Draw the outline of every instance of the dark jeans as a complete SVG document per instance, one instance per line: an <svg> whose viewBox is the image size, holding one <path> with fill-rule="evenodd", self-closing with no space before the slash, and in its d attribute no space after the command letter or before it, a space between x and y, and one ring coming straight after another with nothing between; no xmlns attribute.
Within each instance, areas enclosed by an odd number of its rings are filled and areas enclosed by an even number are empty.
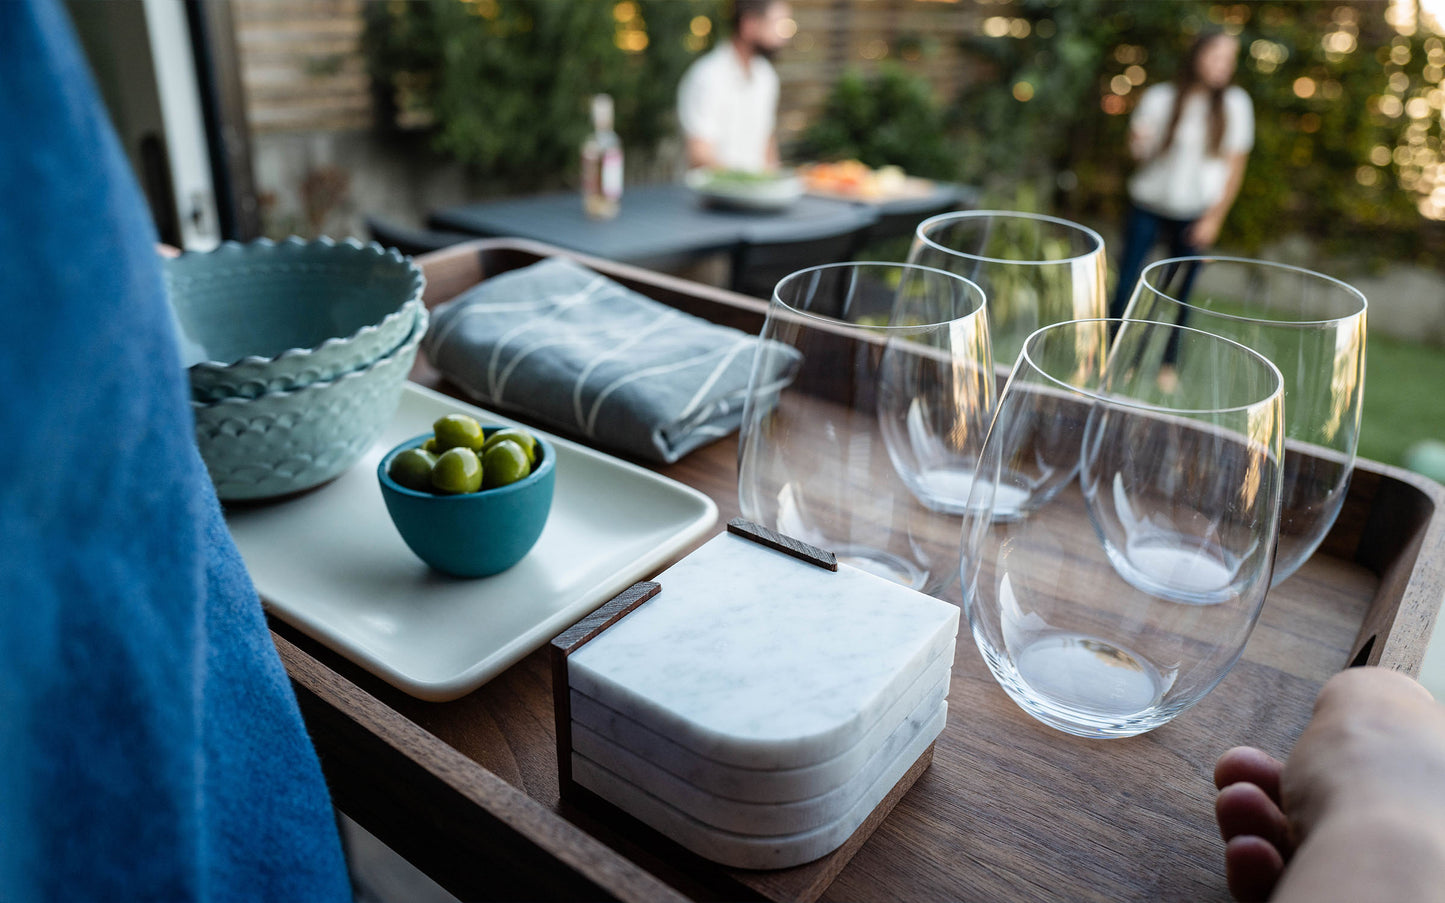
<svg viewBox="0 0 1445 903"><path fill-rule="evenodd" d="M1180 220L1159 215L1131 203L1125 225L1123 247L1119 268L1119 278L1109 309L1109 317L1116 318L1123 317L1152 248L1162 238L1168 248L1168 257L1194 256L1201 253L1201 249L1189 242L1186 237L1189 229L1196 220ZM1187 301L1197 268L1191 265L1175 298L1182 302ZM1176 359L1179 335L1176 331L1169 344L1164 360L1172 362ZM1186 325L1186 318L1182 312L1177 325ZM1172 282L1172 274L1167 274L1168 280Z"/></svg>

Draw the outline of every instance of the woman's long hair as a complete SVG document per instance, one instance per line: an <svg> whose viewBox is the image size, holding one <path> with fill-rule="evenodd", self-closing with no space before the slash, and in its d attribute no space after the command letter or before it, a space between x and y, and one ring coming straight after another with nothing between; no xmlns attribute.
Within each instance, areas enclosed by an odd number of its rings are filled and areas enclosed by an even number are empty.
<svg viewBox="0 0 1445 903"><path fill-rule="evenodd" d="M1170 148L1187 96L1196 89L1206 91L1209 106L1208 115L1207 149L1209 156L1217 156L1223 139L1226 123L1224 95L1230 84L1211 89L1201 82L1198 71L1198 60L1211 41L1230 37L1226 33L1219 31L1209 31L1199 35L1190 47L1185 63L1176 74L1174 103L1163 141L1158 152L1160 156Z"/></svg>

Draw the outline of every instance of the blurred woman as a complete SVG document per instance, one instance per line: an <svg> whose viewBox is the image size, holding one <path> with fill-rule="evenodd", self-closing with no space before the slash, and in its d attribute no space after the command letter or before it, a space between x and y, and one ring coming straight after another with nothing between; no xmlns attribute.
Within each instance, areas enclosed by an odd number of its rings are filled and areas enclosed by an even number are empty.
<svg viewBox="0 0 1445 903"><path fill-rule="evenodd" d="M1174 81L1147 88L1130 119L1129 151L1139 165L1128 183L1129 205L1117 286L1110 307L1110 317L1122 316L1151 249L1162 239L1170 257L1197 255L1214 244L1242 183L1247 156L1254 142L1254 115L1251 101L1244 89L1232 84L1239 51L1238 38L1216 31L1198 36Z"/></svg>

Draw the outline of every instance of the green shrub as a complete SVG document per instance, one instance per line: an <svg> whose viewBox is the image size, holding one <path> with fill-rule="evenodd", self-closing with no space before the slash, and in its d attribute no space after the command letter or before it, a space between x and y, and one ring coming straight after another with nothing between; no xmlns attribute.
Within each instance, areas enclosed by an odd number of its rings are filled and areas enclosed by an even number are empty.
<svg viewBox="0 0 1445 903"><path fill-rule="evenodd" d="M826 160L856 159L872 167L895 165L916 176L951 180L958 171L955 154L948 140L942 107L934 97L930 83L899 66L885 64L869 77L856 70L847 71L833 87L824 108L805 133L795 153L800 158Z"/></svg>
<svg viewBox="0 0 1445 903"><path fill-rule="evenodd" d="M716 20L718 0L632 0L617 4L595 0L394 0L367 4L363 45L387 125L427 132L438 150L470 166L477 173L517 191L574 178L579 147L590 129L589 97L596 92L614 95L617 127L627 149L646 154L675 129L675 96L678 80L699 49L687 43L689 22L702 14ZM640 31L647 36L644 50L632 53L617 46L623 30ZM616 15L620 6L633 14L623 24Z"/></svg>

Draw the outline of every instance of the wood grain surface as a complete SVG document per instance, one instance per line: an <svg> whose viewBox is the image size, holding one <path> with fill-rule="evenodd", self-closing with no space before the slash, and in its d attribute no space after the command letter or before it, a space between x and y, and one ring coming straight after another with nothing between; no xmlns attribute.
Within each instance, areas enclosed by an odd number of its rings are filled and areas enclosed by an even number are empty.
<svg viewBox="0 0 1445 903"><path fill-rule="evenodd" d="M696 899L853 900L1226 900L1221 842L1213 822L1211 770L1218 753L1244 742L1283 756L1304 726L1320 684L1348 664L1378 664L1416 675L1445 590L1445 488L1394 468L1360 462L1338 523L1322 548L1298 573L1272 591L1242 658L1209 696L1167 726L1132 740L1090 741L1055 732L1022 713L994 682L963 625L952 671L948 723L927 769L860 850L776 873L729 871L705 862L609 807L560 800L552 680L545 648L459 701L437 704L412 699L275 619L271 623L339 807L462 898L663 899L672 891ZM438 303L480 279L557 252L545 246L509 240L468 243L424 258L428 303ZM756 332L766 307L751 299L634 269L578 258L634 288L697 314ZM738 515L735 439L724 439L657 471L705 491L718 503L722 523ZM455 394L421 359L412 378Z"/></svg>
<svg viewBox="0 0 1445 903"><path fill-rule="evenodd" d="M835 573L839 569L836 555L830 551L821 549L737 516L727 522L727 531L732 534L743 537L764 546Z"/></svg>
<svg viewBox="0 0 1445 903"><path fill-rule="evenodd" d="M571 655L660 591L661 584L643 580L626 589L552 640L548 647L551 665L559 792L564 797L575 792L577 788L572 779L571 755L572 743L568 659Z"/></svg>

